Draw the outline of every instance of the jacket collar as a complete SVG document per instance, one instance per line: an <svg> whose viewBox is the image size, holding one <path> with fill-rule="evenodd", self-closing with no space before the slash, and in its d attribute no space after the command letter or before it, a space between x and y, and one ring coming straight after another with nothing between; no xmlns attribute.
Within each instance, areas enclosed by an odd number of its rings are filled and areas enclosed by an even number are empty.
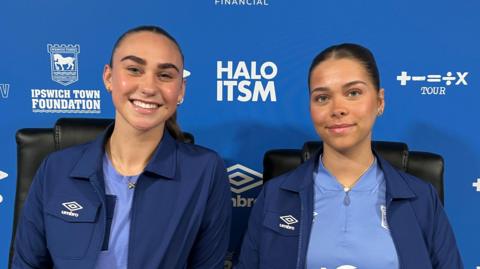
<svg viewBox="0 0 480 269"><path fill-rule="evenodd" d="M102 159L105 151L104 146L106 142L113 132L114 124L111 124L106 130L93 141L87 145L81 157L70 174L70 176L74 178L89 179L98 172L102 170ZM145 168L145 172L151 173L157 176L169 179L173 179L175 177L177 148L175 139L170 135L167 129L165 129L163 136L154 153L152 158Z"/></svg>
<svg viewBox="0 0 480 269"><path fill-rule="evenodd" d="M299 192L309 187L312 188L313 182L313 173L316 168L318 164L318 159L320 154L320 150L305 162L286 176L285 180L282 183L280 187L283 189L295 192Z"/></svg>
<svg viewBox="0 0 480 269"><path fill-rule="evenodd" d="M384 174L386 182L386 190L387 198L398 199L408 199L416 197L415 193L411 189L400 172L384 159L378 155L377 151L373 151ZM309 159L300 166L299 169L295 169L292 173L288 174L281 186L282 189L296 192L300 192L313 184L313 173L317 166L319 157L322 151L319 150Z"/></svg>
<svg viewBox="0 0 480 269"><path fill-rule="evenodd" d="M386 197L388 203L388 198L397 199L409 199L417 197L408 184L405 180L404 176L386 160L382 158L374 151L380 166L384 173L386 184Z"/></svg>

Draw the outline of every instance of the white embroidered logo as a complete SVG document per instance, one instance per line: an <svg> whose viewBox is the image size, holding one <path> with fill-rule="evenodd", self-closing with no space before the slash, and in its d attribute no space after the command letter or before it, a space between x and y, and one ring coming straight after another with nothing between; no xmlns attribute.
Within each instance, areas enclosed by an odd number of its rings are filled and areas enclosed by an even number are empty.
<svg viewBox="0 0 480 269"><path fill-rule="evenodd" d="M381 205L380 207L381 215L381 226L386 229L388 230L389 229L387 219L387 212L386 207L385 205Z"/></svg>
<svg viewBox="0 0 480 269"><path fill-rule="evenodd" d="M70 216L74 217L78 217L79 215L78 213L74 213L74 211L77 211L83 209L83 208L80 204L75 201L70 201L72 202L68 202L62 203L63 206L69 210L69 211L62 210L61 213L61 214Z"/></svg>
<svg viewBox="0 0 480 269"><path fill-rule="evenodd" d="M298 223L298 220L294 217L291 215L286 215L284 216L280 216L280 219L286 224L281 223L280 222L279 227L291 230L295 230L295 227L291 226L293 224Z"/></svg>

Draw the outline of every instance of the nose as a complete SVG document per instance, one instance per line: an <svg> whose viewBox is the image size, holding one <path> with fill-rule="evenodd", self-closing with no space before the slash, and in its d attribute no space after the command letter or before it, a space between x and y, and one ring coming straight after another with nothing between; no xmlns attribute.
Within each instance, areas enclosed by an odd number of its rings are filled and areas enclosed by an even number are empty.
<svg viewBox="0 0 480 269"><path fill-rule="evenodd" d="M332 101L332 109L331 116L334 117L339 118L348 115L348 110L346 105L344 101L339 98L334 98Z"/></svg>
<svg viewBox="0 0 480 269"><path fill-rule="evenodd" d="M147 73L143 76L140 86L140 91L143 95L148 96L152 96L156 94L157 92L157 85L156 78L155 74L151 74Z"/></svg>

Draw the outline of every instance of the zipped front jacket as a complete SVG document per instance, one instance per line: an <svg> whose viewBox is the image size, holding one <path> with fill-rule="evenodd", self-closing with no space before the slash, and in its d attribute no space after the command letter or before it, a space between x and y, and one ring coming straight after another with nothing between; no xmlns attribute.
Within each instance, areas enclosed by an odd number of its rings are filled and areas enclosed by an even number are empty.
<svg viewBox="0 0 480 269"><path fill-rule="evenodd" d="M267 182L260 193L252 210L247 231L243 243L237 269L306 269L306 258L313 218L313 201L314 197L313 174L319 157L318 153L296 169L292 171ZM377 155L380 167L384 173L386 184L387 221L394 244L396 248L399 261L400 269L462 269L463 265L458 251L453 233L435 189L431 185L411 175L399 171ZM375 242L365 242L365 244L375 244Z"/></svg>
<svg viewBox="0 0 480 269"><path fill-rule="evenodd" d="M128 250L128 268L163 268L167 269L184 268L223 268L225 253L228 247L231 213L230 189L223 161L217 154L208 149L174 140L166 130L162 139L144 171L139 177L134 192L131 213L131 221ZM17 230L12 268L56 268L77 269L94 268L99 253L108 249L109 233L115 206L115 197L105 194L102 161L106 139L112 132L112 126L101 136L92 142L53 153L44 160L34 179L27 198Z"/></svg>

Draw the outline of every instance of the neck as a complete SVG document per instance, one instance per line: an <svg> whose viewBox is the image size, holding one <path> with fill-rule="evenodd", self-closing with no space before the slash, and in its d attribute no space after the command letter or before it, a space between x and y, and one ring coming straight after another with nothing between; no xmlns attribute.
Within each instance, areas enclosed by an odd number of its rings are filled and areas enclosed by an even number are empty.
<svg viewBox="0 0 480 269"><path fill-rule="evenodd" d="M111 136L107 142L105 149L116 171L125 176L137 175L143 172L163 136L164 131L163 126L143 132L135 129L130 126L126 126L116 121L114 129Z"/></svg>
<svg viewBox="0 0 480 269"><path fill-rule="evenodd" d="M374 156L370 144L366 147L360 149L340 152L330 147L324 143L324 147L322 157L322 161L324 166L337 180L341 184L345 187L351 188L369 168L372 164L374 160Z"/></svg>

